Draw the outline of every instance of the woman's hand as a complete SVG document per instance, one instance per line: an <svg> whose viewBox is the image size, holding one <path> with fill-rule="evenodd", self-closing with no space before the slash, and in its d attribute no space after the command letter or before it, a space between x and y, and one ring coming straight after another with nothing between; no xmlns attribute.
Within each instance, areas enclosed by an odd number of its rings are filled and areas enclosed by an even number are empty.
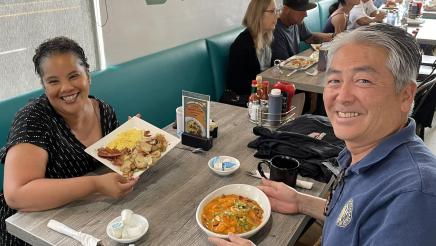
<svg viewBox="0 0 436 246"><path fill-rule="evenodd" d="M132 191L134 186L137 182L139 178L128 179L114 172L111 172L100 176L96 176L96 188L98 192L110 197L117 199L122 197L126 195Z"/></svg>
<svg viewBox="0 0 436 246"><path fill-rule="evenodd" d="M272 181L262 178L262 184L258 188L262 190L268 197L270 201L271 205L273 211L276 211L282 213L291 214L300 213L299 202L298 198L300 194L294 189L281 182Z"/></svg>
<svg viewBox="0 0 436 246"><path fill-rule="evenodd" d="M134 117L136 117L141 118L141 114L139 113L137 113ZM130 120L132 117L130 116L128 116L128 120Z"/></svg>
<svg viewBox="0 0 436 246"><path fill-rule="evenodd" d="M256 245L250 241L251 240L241 238L238 236L232 233L229 233L229 241L222 239L214 237L209 237L208 240L213 244L219 246L251 246Z"/></svg>

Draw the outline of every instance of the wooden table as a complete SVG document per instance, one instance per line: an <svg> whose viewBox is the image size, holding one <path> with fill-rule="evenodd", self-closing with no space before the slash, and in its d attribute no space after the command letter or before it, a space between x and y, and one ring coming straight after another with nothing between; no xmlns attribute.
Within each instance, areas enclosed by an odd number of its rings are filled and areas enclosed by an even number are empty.
<svg viewBox="0 0 436 246"><path fill-rule="evenodd" d="M436 19L424 19L424 23L419 26L415 27L408 27L411 28L419 28L419 30L416 37L418 43L421 44L432 45L436 45L436 27L435 29L436 23Z"/></svg>
<svg viewBox="0 0 436 246"><path fill-rule="evenodd" d="M422 10L422 18L427 19L436 19L436 11L430 11Z"/></svg>
<svg viewBox="0 0 436 246"><path fill-rule="evenodd" d="M266 70L259 74L265 80L269 81L270 83L274 83L278 81L292 82L296 87L298 89L304 91L313 92L322 94L325 86L324 75L325 77L325 72L320 72L315 76L311 76L305 73L305 71L298 71L290 76L286 76L293 70L291 70L281 68L282 73L278 73L276 68L273 67ZM312 49L308 49L298 54L300 56L309 56L313 51ZM307 69L312 72L318 66L316 64Z"/></svg>
<svg viewBox="0 0 436 246"><path fill-rule="evenodd" d="M60 208L42 212L24 213L17 213L6 220L7 230L12 234L34 245L80 245L77 241L49 229L46 225L50 219L55 219L75 229L80 230L101 239L105 245L118 245L112 240L106 235L106 226L114 218L120 215L121 210L128 208L148 219L150 226L148 231L135 245L208 245L207 236L198 226L195 217L195 212L198 205L205 196L217 188L234 183L241 183L253 185L259 185L259 179L248 176L244 172L255 168L259 160L253 157L255 150L247 148L247 143L255 139L252 130L253 125L249 123L246 109L218 103L211 103L212 117L219 125L218 139L214 139L214 146L210 151L198 154L185 150L174 148L153 167L142 175L133 192L121 200L115 200L98 195L94 195L72 203ZM297 215L285 215L273 212L271 218L264 228L251 238L257 245L293 245L309 220L309 216ZM232 175L224 177L217 176L207 167L207 161L212 157L218 155L229 155L238 158L241 163L240 169ZM325 194L328 185L315 181L313 190L304 190L305 193L316 195ZM168 132L175 134L175 130L167 128ZM303 180L314 181L303 177Z"/></svg>

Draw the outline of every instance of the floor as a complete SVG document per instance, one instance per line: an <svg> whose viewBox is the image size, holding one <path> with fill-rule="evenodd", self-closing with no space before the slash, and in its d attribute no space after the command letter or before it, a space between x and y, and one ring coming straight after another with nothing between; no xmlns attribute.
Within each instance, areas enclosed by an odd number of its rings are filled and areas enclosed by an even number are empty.
<svg viewBox="0 0 436 246"><path fill-rule="evenodd" d="M320 223L314 223L300 238L295 245L296 246L310 246L317 245L319 239L321 235L322 229L322 227ZM433 119L432 128L426 128L425 131L424 141L425 143L436 156L436 112Z"/></svg>

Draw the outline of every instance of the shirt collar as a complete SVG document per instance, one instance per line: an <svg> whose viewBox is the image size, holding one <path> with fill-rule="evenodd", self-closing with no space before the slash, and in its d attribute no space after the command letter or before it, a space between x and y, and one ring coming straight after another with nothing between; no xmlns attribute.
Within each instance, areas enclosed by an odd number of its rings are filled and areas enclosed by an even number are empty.
<svg viewBox="0 0 436 246"><path fill-rule="evenodd" d="M390 136L385 139L379 144L367 155L361 160L357 163L352 166L349 171L358 174L365 171L369 169L383 159L399 146L403 144L417 139L418 138L415 133L416 125L414 119L409 118L408 122L406 126ZM350 165L351 161L351 154L347 148L344 148L339 154L337 159L339 164L342 169L346 168Z"/></svg>

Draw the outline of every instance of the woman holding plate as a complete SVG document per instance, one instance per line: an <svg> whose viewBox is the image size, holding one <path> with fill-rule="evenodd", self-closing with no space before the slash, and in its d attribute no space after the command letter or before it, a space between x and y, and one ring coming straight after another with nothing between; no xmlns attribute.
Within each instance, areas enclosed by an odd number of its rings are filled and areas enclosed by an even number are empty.
<svg viewBox="0 0 436 246"><path fill-rule="evenodd" d="M0 197L0 245L25 245L26 243L14 237L6 232L5 219L18 211L41 211L56 208L94 193L99 193L114 198L120 198L131 192L138 179L129 180L114 172L96 176L84 176L90 172L96 170L100 165L90 156L85 153L84 149L112 131L119 125L113 108L99 99L89 95L90 83L89 64L82 48L74 41L65 37L58 37L46 41L37 48L33 60L36 72L40 77L45 93L38 98L32 100L17 113L13 122L6 145L0 149L0 161L5 164L4 175L4 193Z"/></svg>

